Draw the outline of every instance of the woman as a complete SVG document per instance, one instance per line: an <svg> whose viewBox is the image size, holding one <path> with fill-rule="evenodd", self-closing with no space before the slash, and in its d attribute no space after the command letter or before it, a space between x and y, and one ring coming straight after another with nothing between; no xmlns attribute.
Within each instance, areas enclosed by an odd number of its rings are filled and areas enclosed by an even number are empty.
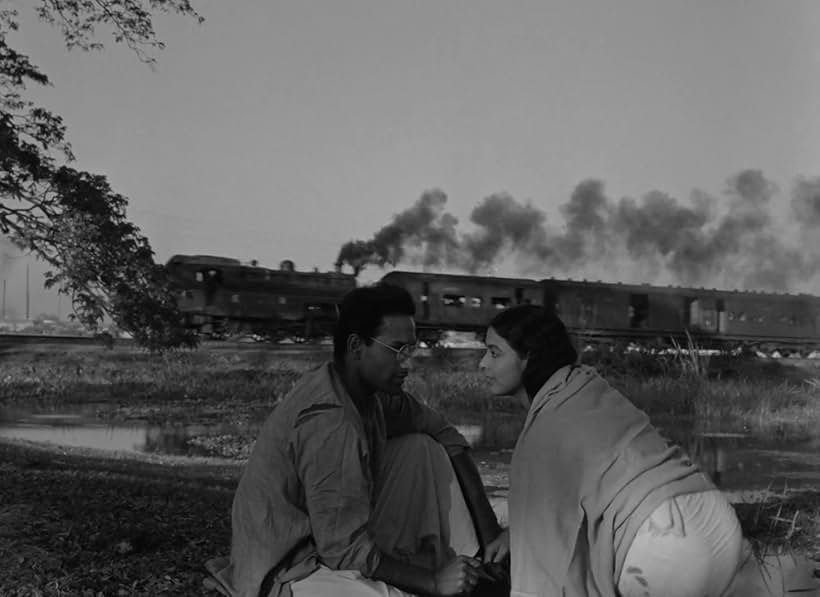
<svg viewBox="0 0 820 597"><path fill-rule="evenodd" d="M713 597L730 595L742 557L742 535L735 512L724 496L678 447L670 444L652 427L647 416L611 386L591 367L576 364L577 354L561 320L547 308L522 304L496 315L486 332L487 351L480 363L494 395L514 395L530 408L512 458L509 499L510 528L488 547L484 560L499 561L511 555L512 596Z"/></svg>

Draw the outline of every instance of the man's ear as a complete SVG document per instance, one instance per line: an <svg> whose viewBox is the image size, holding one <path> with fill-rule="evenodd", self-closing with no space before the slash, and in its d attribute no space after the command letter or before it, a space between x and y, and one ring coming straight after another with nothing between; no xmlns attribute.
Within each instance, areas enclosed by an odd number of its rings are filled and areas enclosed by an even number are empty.
<svg viewBox="0 0 820 597"><path fill-rule="evenodd" d="M347 353L351 358L358 359L361 357L361 352L364 345L361 336L355 333L353 333L348 336L346 345Z"/></svg>

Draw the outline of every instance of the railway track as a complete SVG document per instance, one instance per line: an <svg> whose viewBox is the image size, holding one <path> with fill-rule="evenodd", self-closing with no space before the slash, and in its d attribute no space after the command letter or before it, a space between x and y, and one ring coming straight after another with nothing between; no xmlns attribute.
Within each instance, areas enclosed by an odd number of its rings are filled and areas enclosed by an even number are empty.
<svg viewBox="0 0 820 597"><path fill-rule="evenodd" d="M59 344L62 345L102 345L103 341L99 338L88 336L64 335L28 334L0 334L0 347L9 347L29 345Z"/></svg>
<svg viewBox="0 0 820 597"><path fill-rule="evenodd" d="M94 350L106 349L111 345L102 338L90 336L21 334L0 334L0 352L24 350L36 347L43 350L58 349ZM227 339L225 340L203 340L199 346L199 350L218 351L234 351L238 350L275 351L284 355L290 354L321 353L331 355L333 345L326 341L318 343L275 343L255 341L248 339ZM783 356L774 357L783 362L820 371L820 358L806 358ZM114 339L114 347L137 350L141 350L131 339ZM430 349L423 348L418 352L419 356L430 356ZM461 350L481 350L473 346L457 347L452 347Z"/></svg>
<svg viewBox="0 0 820 597"><path fill-rule="evenodd" d="M0 351L30 347L53 347L102 348L111 346L110 342L103 338L91 336L31 334L0 334ZM307 343L279 344L242 340L205 340L200 343L200 349L213 350L272 350L298 353L322 351L332 352L332 346L328 344ZM118 338L113 340L113 346L139 348L131 339Z"/></svg>

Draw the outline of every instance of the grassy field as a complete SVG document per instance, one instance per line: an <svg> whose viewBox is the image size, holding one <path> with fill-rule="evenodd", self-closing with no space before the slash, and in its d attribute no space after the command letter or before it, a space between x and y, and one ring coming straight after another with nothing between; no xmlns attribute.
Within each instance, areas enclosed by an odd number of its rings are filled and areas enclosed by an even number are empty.
<svg viewBox="0 0 820 597"><path fill-rule="evenodd" d="M33 348L15 352L0 353L0 405L55 410L67 405L94 404L102 418L118 421L137 418L158 423L195 418L210 419L223 415L256 416L268 412L304 372L324 361L330 351L286 354L260 349L196 351L157 355L131 349L66 351L62 349L40 350ZM756 432L779 431L793 434L811 431L820 412L820 362L814 367L796 367L772 360L686 356L619 355L584 353L583 361L596 366L615 385L655 419L670 417L689 417L696 421L740 427ZM515 411L520 407L505 398L490 397L476 367L480 353L475 351L440 350L416 360L407 388L427 404L449 410L490 410Z"/></svg>
<svg viewBox="0 0 820 597"><path fill-rule="evenodd" d="M186 458L157 455L109 454L8 440L0 444L0 596L47 595L201 595L204 559L227 551L230 536L229 517L232 494L252 437L236 437L235 458ZM0 408L57 411L81 404L92 405L98 417L112 421L137 419L160 423L258 420L267 415L303 372L321 362L327 354L286 354L257 349L200 351L159 356L132 350L30 349L0 354ZM707 359L692 355L660 359L639 355L584 354L584 360L595 365L657 421L679 420L710 429L739 429L801 436L816 428L820 406L820 368L794 368L777 362L737 359ZM761 495L759 499L736 505L746 532L763 552L786 548L809 554L820 548L820 486L814 490ZM520 412L522 407L504 399L489 398L475 369L476 352L436 351L418 360L408 388L429 404L452 411L463 409Z"/></svg>

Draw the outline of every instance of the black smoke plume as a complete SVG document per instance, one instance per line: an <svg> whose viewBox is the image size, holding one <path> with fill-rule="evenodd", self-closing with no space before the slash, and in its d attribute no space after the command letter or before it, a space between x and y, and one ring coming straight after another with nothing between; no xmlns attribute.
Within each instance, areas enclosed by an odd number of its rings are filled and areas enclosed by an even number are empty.
<svg viewBox="0 0 820 597"><path fill-rule="evenodd" d="M650 191L639 199L625 197L616 201L606 196L603 181L590 179L580 182L559 210L564 222L550 223L545 212L530 202L520 202L507 193L494 194L481 201L470 213L471 232L458 232L456 218L445 211L447 196L440 190L427 191L407 210L397 215L368 241L350 241L343 246L336 261L339 268L349 264L357 275L366 266L419 266L429 271L598 279L625 282L817 293L820 280L820 178L795 180L788 211L777 204L781 191L758 170L745 170L729 178L722 194L716 198L696 189L686 203L662 191ZM774 217L777 212L788 215L783 222Z"/></svg>

